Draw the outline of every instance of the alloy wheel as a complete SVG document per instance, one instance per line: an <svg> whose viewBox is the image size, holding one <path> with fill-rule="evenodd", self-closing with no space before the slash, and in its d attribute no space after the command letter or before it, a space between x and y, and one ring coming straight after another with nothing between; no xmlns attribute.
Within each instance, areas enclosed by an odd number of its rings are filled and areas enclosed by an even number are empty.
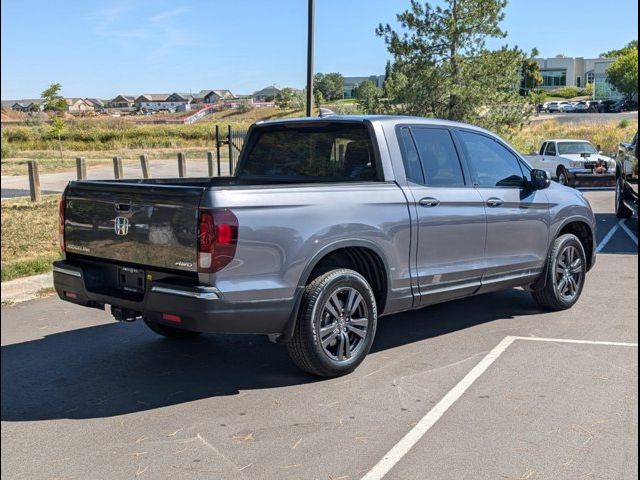
<svg viewBox="0 0 640 480"><path fill-rule="evenodd" d="M319 336L323 352L332 360L341 362L346 361L358 354L358 350L364 346L370 322L368 309L360 292L353 287L342 287L335 290L329 297L323 307L319 322Z"/></svg>
<svg viewBox="0 0 640 480"><path fill-rule="evenodd" d="M557 294L563 300L569 302L573 300L579 293L584 274L584 265L577 247L573 245L567 245L559 254L556 264L555 281Z"/></svg>

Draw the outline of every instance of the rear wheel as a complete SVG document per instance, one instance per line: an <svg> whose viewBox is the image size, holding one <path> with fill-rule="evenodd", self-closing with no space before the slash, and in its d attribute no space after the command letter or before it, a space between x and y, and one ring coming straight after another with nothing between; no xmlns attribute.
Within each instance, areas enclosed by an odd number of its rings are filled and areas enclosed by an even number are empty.
<svg viewBox="0 0 640 480"><path fill-rule="evenodd" d="M633 215L633 211L624 203L624 179L622 175L617 178L616 185L615 197L616 217L623 219L629 218Z"/></svg>
<svg viewBox="0 0 640 480"><path fill-rule="evenodd" d="M552 310L564 310L572 307L578 300L582 292L586 274L586 257L583 246L577 237L572 234L566 234L558 237L555 241L548 259L546 284L544 288L532 292L533 298L540 307Z"/></svg>
<svg viewBox="0 0 640 480"><path fill-rule="evenodd" d="M336 377L350 373L364 360L372 345L377 324L377 312L374 294L367 281L357 272L347 269L336 269L319 276L306 287L293 337L287 344L288 353L295 364L302 370L323 377Z"/></svg>
<svg viewBox="0 0 640 480"><path fill-rule="evenodd" d="M202 333L178 328L170 326L157 323L152 321L145 318L144 321L145 323L151 330L159 335L169 338L178 339L186 339L196 337Z"/></svg>

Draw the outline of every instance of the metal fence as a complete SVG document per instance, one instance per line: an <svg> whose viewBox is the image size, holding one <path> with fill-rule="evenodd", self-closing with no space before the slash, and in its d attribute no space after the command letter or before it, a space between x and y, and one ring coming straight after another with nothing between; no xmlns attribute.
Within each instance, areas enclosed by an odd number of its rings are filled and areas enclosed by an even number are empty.
<svg viewBox="0 0 640 480"><path fill-rule="evenodd" d="M248 132L247 129L234 128L230 125L225 128L215 127L215 150L206 152L209 177L222 176L225 169L222 162L228 162L228 175L233 176ZM41 200L40 177L37 160L28 160L28 174L30 195L32 202ZM76 157L76 176L78 180L87 180L87 163L85 157ZM187 177L187 159L184 152L177 152L178 177ZM142 178L151 178L150 158L144 154L139 156ZM123 160L118 156L112 158L113 163L114 179L126 178L123 172ZM228 158L223 160L223 151Z"/></svg>

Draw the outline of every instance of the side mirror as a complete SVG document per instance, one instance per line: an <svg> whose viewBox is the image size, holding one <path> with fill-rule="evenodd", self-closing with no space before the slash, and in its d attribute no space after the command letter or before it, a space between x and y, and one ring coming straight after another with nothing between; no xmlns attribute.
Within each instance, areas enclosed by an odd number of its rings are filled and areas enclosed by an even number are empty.
<svg viewBox="0 0 640 480"><path fill-rule="evenodd" d="M531 174L529 185L532 190L542 190L547 188L551 185L551 180L549 176L545 170L538 169L532 169Z"/></svg>

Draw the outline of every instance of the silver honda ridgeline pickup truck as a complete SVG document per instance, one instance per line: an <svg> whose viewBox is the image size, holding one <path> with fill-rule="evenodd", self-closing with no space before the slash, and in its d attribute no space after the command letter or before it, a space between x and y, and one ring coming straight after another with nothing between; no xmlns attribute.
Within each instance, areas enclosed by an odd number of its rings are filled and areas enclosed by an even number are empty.
<svg viewBox="0 0 640 480"><path fill-rule="evenodd" d="M286 346L294 363L304 370L327 378L352 372L369 352L374 339L378 317L469 296L514 287L527 287L542 309L569 309L580 297L587 272L595 263L595 219L589 204L578 191L551 182L544 171L534 169L504 141L489 132L464 124L419 118L374 116L332 117L261 122L251 128L233 177L70 182L60 203L60 240L66 259L54 263L54 286L61 299L101 310L108 303L117 321L143 320L153 332L182 340L205 332L264 334Z"/></svg>

